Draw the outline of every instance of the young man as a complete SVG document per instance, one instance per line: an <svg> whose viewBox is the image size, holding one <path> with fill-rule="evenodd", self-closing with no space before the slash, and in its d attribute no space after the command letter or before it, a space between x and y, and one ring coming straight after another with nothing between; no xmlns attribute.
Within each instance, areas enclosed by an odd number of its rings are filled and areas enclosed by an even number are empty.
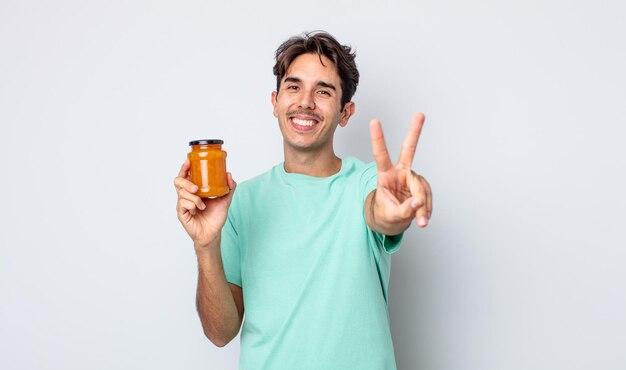
<svg viewBox="0 0 626 370"><path fill-rule="evenodd" d="M216 346L224 346L238 334L245 314L241 338L240 369L341 369L396 369L388 318L387 297L391 254L399 247L402 235L414 218L420 227L426 227L432 211L432 194L428 182L410 169L424 119L422 113L414 116L397 164L393 166L387 151L380 122L373 119L370 128L375 163L367 165L354 158L338 158L332 148L336 126L345 126L356 109L351 99L358 83L359 74L350 48L339 44L329 33L317 32L289 39L277 49L274 73L277 77L277 90L272 93L272 102L284 143L284 161L262 175L236 186L229 173L230 194L216 199L202 199L194 195L198 188L189 181L189 162L185 162L174 182L178 195L177 211L179 219L194 243L199 267L197 306L205 334Z"/></svg>

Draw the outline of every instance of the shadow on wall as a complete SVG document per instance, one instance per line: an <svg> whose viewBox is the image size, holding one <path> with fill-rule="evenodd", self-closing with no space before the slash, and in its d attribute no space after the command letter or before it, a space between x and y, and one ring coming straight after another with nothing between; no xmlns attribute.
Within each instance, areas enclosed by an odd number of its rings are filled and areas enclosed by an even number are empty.
<svg viewBox="0 0 626 370"><path fill-rule="evenodd" d="M416 232L408 231L404 239L402 248L392 256L392 268L389 291L389 312L396 359L398 369L433 369L440 368L434 361L440 352L436 339L436 330L432 324L437 321L431 317L433 310L431 309L434 290L432 284L433 283L431 262L425 250L435 247L431 245L425 246L425 240ZM417 228L413 224L411 228Z"/></svg>

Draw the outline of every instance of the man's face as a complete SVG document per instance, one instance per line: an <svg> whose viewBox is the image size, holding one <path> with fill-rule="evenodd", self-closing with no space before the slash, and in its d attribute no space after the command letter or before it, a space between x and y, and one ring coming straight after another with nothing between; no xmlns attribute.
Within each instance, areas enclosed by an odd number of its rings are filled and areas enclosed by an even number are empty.
<svg viewBox="0 0 626 370"><path fill-rule="evenodd" d="M328 58L321 56L322 63L318 54L308 53L299 56L291 63L285 75L281 81L279 92L272 92L272 103L274 107L274 115L278 120L285 144L290 148L299 151L322 151L332 149L332 143L334 132L338 124L342 126L346 125L350 116L354 113L354 103L349 102L342 108L340 100L342 95L341 82L336 67Z"/></svg>

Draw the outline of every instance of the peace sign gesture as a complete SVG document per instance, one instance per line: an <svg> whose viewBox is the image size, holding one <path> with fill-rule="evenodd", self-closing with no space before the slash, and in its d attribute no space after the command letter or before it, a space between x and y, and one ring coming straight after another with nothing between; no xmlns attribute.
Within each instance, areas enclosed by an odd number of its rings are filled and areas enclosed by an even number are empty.
<svg viewBox="0 0 626 370"><path fill-rule="evenodd" d="M397 235L408 228L413 218L416 218L417 226L424 227L428 224L432 211L432 192L429 184L425 178L415 173L411 168L417 145L425 117L422 113L416 113L413 117L408 134L404 141L398 162L395 166L391 161L384 138L381 124L379 120L371 120L370 125L370 132L373 152L378 171L378 182L376 190L369 195L365 205L366 220L371 229L386 235Z"/></svg>

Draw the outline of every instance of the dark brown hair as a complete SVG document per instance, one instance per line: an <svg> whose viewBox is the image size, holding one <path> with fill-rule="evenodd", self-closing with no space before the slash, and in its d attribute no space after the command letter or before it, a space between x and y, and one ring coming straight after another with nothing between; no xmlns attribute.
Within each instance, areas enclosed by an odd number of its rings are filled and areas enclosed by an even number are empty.
<svg viewBox="0 0 626 370"><path fill-rule="evenodd" d="M276 63L273 68L273 72L277 79L277 91L279 91L281 81L286 73L289 66L298 56L308 53L315 53L321 56L323 55L334 63L341 81L342 94L341 99L341 107L345 106L346 103L350 101L356 91L359 80L359 73L355 63L356 53L352 51L351 47L342 45L331 35L323 31L314 31L305 33L301 36L296 36L292 37L280 45L276 51L275 55Z"/></svg>

